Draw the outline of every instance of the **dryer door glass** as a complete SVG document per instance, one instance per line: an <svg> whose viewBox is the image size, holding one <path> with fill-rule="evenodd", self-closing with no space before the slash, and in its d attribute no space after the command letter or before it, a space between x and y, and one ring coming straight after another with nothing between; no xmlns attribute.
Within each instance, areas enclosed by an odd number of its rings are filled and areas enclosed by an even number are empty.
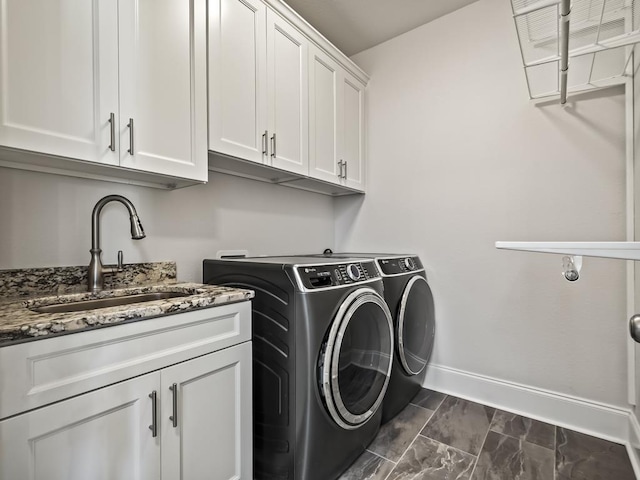
<svg viewBox="0 0 640 480"><path fill-rule="evenodd" d="M340 309L328 336L322 361L323 391L329 412L336 422L345 428L354 428L364 423L376 412L382 401L389 380L393 351L393 335L391 315L383 299L371 289L360 289L349 296Z"/></svg>
<svg viewBox="0 0 640 480"><path fill-rule="evenodd" d="M426 280L421 276L414 276L407 284L401 298L397 320L397 345L400 361L406 373L410 375L417 375L424 369L432 352L435 332L435 320L433 296Z"/></svg>

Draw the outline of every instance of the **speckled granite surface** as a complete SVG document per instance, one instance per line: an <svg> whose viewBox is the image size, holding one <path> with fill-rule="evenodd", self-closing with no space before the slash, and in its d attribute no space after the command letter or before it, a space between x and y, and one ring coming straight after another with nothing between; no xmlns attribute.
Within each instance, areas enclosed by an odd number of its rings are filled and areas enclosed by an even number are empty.
<svg viewBox="0 0 640 480"><path fill-rule="evenodd" d="M111 325L133 320L150 318L247 300L254 296L252 291L227 287L189 283L175 283L175 263L147 264L130 265L126 274L116 280L116 284L129 283L137 286L105 290L96 294L86 293L86 275L84 286L73 285L70 281L83 275L80 271L75 277L73 272L76 267L0 271L0 347L24 340L33 339L100 326ZM172 292L184 294L178 297L104 308L64 313L40 313L34 310L43 306L156 292ZM60 293L71 291L76 293Z"/></svg>
<svg viewBox="0 0 640 480"><path fill-rule="evenodd" d="M88 266L31 268L27 269L0 270L0 298L9 297L31 296L39 294L45 295L54 293L60 295L68 293L86 292ZM175 262L156 262L152 263L125 264L123 270L109 275L105 275L105 290L123 288L133 285L156 285L176 282L177 274Z"/></svg>

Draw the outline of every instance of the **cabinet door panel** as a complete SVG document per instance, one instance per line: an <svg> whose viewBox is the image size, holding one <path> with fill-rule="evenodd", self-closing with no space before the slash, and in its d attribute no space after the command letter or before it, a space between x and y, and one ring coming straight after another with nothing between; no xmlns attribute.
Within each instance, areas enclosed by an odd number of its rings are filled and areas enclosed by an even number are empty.
<svg viewBox="0 0 640 480"><path fill-rule="evenodd" d="M308 41L300 32L274 12L268 9L267 16L267 77L268 89L269 135L276 134L276 138L270 141L270 157L272 166L296 173L308 174Z"/></svg>
<svg viewBox="0 0 640 480"><path fill-rule="evenodd" d="M206 478L214 480L252 479L252 459L251 372L251 342L241 344L162 370L163 411L162 446L162 469L164 477L174 479L193 479ZM173 395L169 387L177 384L177 426L173 427L168 418L173 412Z"/></svg>
<svg viewBox="0 0 640 480"><path fill-rule="evenodd" d="M114 113L117 122L118 101L117 0L92 1L82 0L0 0L0 110L0 145L78 159L113 164L118 164L117 145L110 149L111 135L110 113Z"/></svg>
<svg viewBox="0 0 640 480"><path fill-rule="evenodd" d="M159 387L160 373L154 373L143 376L26 413L0 422L0 480L110 480L114 479L153 480L160 478L160 445L157 437L153 439L149 426L152 420L152 402L148 395Z"/></svg>
<svg viewBox="0 0 640 480"><path fill-rule="evenodd" d="M337 109L339 81L338 77L340 66L317 48L313 46L310 55L309 98L310 134L309 140L310 146L310 176L334 183L340 183L338 163L338 141L341 133L338 129L338 122Z"/></svg>
<svg viewBox="0 0 640 480"><path fill-rule="evenodd" d="M210 84L209 97L209 149L248 160L263 163L267 156L263 154L263 134L267 128L266 109L266 7L260 0L215 0L209 3L209 46L209 80Z"/></svg>
<svg viewBox="0 0 640 480"><path fill-rule="evenodd" d="M363 191L365 186L364 154L364 86L345 71L342 76L341 87L342 108L341 109L340 130L342 134L340 156L347 163L346 170L346 185Z"/></svg>
<svg viewBox="0 0 640 480"><path fill-rule="evenodd" d="M121 0L119 13L120 65L120 117L121 165L130 168L204 181L207 177L206 160L206 0ZM134 119L132 135L129 124L130 119Z"/></svg>

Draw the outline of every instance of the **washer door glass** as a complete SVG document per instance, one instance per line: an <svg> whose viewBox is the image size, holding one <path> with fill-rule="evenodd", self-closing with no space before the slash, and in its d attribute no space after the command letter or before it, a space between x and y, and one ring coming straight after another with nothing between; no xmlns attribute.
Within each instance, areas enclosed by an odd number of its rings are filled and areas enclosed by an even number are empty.
<svg viewBox="0 0 640 480"><path fill-rule="evenodd" d="M422 372L426 365L432 352L435 332L435 320L433 296L426 280L421 276L413 276L405 288L400 302L397 325L398 352L402 366L407 374L416 375Z"/></svg>
<svg viewBox="0 0 640 480"><path fill-rule="evenodd" d="M341 306L329 332L321 360L322 388L329 413L336 422L344 428L351 429L363 424L377 411L385 394L391 370L393 350L393 332L391 315L383 299L374 290L362 288L352 293Z"/></svg>

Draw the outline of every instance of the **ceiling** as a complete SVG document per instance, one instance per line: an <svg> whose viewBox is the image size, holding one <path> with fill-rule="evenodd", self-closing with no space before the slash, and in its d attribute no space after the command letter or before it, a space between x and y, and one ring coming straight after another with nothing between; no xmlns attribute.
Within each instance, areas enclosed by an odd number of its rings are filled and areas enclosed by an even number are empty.
<svg viewBox="0 0 640 480"><path fill-rule="evenodd" d="M477 0L284 0L321 33L348 56L362 51L472 3Z"/></svg>

